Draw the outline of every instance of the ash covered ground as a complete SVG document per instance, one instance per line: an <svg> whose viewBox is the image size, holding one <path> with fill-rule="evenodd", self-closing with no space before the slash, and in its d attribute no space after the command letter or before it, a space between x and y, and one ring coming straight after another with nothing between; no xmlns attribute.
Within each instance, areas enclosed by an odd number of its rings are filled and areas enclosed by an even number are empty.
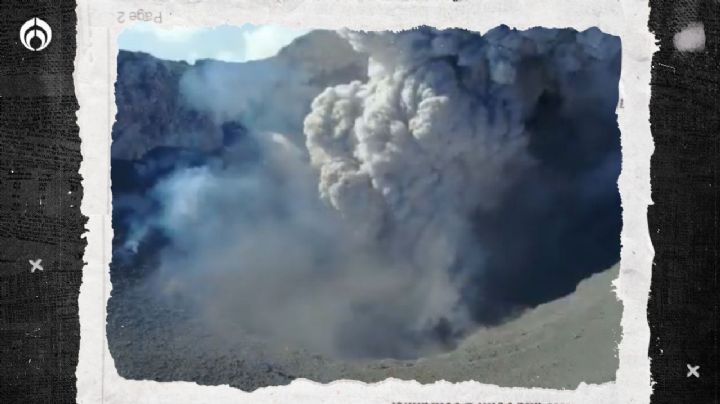
<svg viewBox="0 0 720 404"><path fill-rule="evenodd" d="M592 29L583 32L536 28L521 32L501 26L482 35L462 30L437 30L427 27L398 32L313 31L296 39L273 57L241 64L204 60L191 64L161 60L146 54L121 51L118 57L117 118L113 130L112 161L113 229L112 295L108 306L108 341L118 372L129 379L192 380L205 384L229 384L248 390L304 378L324 382L345 378L372 382L395 376L424 382L474 380L516 386L576 387L579 382L602 382L614 379L620 310L609 283L616 274L620 248L621 210L617 184L621 160L616 114L620 60L620 39Z"/></svg>
<svg viewBox="0 0 720 404"><path fill-rule="evenodd" d="M142 283L124 282L113 283L114 290L109 309L114 313L108 317L108 338L115 365L120 375L128 379L164 381L190 381L205 385L228 384L246 391L269 386L286 385L299 378L325 383L337 380L358 380L371 383L391 378L429 383L442 380L456 382L472 380L504 386L574 389L581 383L602 383L613 381L618 367L617 348L621 336L620 325L622 306L615 296L611 283L618 276L618 265L580 282L576 291L567 296L529 310L520 316L501 325L475 330L455 350L419 359L403 360L392 359L338 360L305 350L279 346L246 334L240 329L228 329L227 335L213 332L182 302L160 299L143 288Z"/></svg>

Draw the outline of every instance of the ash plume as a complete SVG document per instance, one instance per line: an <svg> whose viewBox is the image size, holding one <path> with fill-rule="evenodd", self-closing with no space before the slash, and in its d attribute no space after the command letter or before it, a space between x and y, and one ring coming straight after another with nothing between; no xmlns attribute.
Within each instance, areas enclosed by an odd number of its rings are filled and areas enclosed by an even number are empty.
<svg viewBox="0 0 720 404"><path fill-rule="evenodd" d="M619 39L592 29L586 31L534 29L521 32L502 26L483 35L463 30L437 30L426 27L396 33L342 31L338 55L329 50L311 56L331 60L324 68L311 70L317 63L277 63L267 70L261 61L234 71L232 66L207 64L185 74L180 84L184 98L195 110L207 112L218 125L242 121L241 140L222 147L205 163L179 166L153 184L148 194L158 209L134 217L127 241L137 250L154 228L170 240L158 252L159 269L154 279L159 291L189 297L218 332L229 333L235 327L281 346L287 344L330 356L412 358L449 349L475 328L500 322L520 310L569 293L581 278L615 264L619 258L620 205L616 182L620 166L619 134L615 120L620 48ZM282 52L297 59L313 44L301 38ZM357 73L358 59L367 70Z"/></svg>

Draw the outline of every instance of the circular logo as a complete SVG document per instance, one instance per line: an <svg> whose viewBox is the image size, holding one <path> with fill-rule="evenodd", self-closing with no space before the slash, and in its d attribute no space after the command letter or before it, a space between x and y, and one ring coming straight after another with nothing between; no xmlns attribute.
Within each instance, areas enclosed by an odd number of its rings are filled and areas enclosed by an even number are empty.
<svg viewBox="0 0 720 404"><path fill-rule="evenodd" d="M26 48L32 51L40 51L46 48L52 40L52 31L49 25L42 19L35 17L25 22L20 29L20 41Z"/></svg>

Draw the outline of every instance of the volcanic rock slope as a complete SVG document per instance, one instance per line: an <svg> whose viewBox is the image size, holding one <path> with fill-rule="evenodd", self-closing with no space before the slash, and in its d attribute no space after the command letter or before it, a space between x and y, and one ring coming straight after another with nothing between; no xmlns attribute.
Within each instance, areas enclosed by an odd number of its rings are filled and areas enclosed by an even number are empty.
<svg viewBox="0 0 720 404"><path fill-rule="evenodd" d="M192 381L206 385L227 384L248 391L263 387L288 384L299 378L325 383L343 379L377 382L390 378L430 383L441 380L456 382L472 380L504 386L558 388L574 389L581 383L602 383L614 380L618 365L617 348L620 338L620 322L622 307L613 290L612 282L618 276L619 264L608 270L592 276L579 284L575 292L561 299L539 306L500 326L476 330L457 349L444 354L413 360L382 360L348 361L333 360L302 350L273 347L238 330L229 331L230 338L208 332L200 321L182 306L146 293L141 285L114 285L115 314L108 319L108 337L116 368L121 376L131 379L165 381Z"/></svg>
<svg viewBox="0 0 720 404"><path fill-rule="evenodd" d="M317 30L298 38L275 56L267 59L242 63L233 63L210 60L199 60L193 65L183 62L162 60L141 52L120 51L117 59L118 79L115 85L116 104L118 111L112 133L112 159L133 160L140 158L155 147L191 147L205 151L215 150L223 145L223 125L231 122L219 120L208 111L194 107L181 90L183 76L187 74L209 74L213 68L232 71L239 77L248 72L266 72L269 78L264 89L269 92L280 89L287 92L290 86L302 86L307 99L305 103L298 99L298 104L304 104L304 113L309 112L311 100L327 87L356 80L364 80L367 74L367 57L354 51L347 42L333 32ZM285 69L290 69L303 79L298 81L284 75ZM237 88L236 97L247 97L243 88ZM273 105L263 105L269 109Z"/></svg>
<svg viewBox="0 0 720 404"><path fill-rule="evenodd" d="M130 269L114 263L111 270L113 290L108 309L108 335L109 347L119 373L125 378L167 381L183 380L212 385L227 383L244 390L289 383L300 377L320 382L348 379L376 382L389 378L412 379L425 383L443 380L455 382L473 380L508 386L531 386L555 388L575 388L580 382L599 383L613 380L617 366L616 346L620 336L621 306L612 290L611 282L619 274L617 265L580 283L574 293L555 301L541 305L500 326L476 330L454 351L415 360L382 360L350 361L334 360L301 350L271 346L238 330L228 333L232 338L210 333L184 302L156 296L143 279L153 273L151 262ZM229 63L207 60L193 64L160 60L146 54L121 51L118 57L118 81L116 87L117 119L113 129L112 155L114 198L117 192L131 194L153 185L136 180L140 170L159 156L165 158L196 150L211 155L244 131L247 123L232 114L221 116L194 106L183 94L183 78L214 68L233 71L240 77L246 70L279 72L266 81L265 94L292 87L308 101L294 114L301 116L309 112L310 101L325 88L355 80L366 81L367 57L356 52L333 32L315 31L299 38L273 58L245 63ZM238 88L238 97L251 99L259 124L271 131L279 124L285 132L302 134L302 127L291 127L296 116L289 117L287 122L262 122L262 110L273 106L254 99ZM302 72L299 79L286 77L282 73L287 67ZM123 233L114 219L116 236ZM336 49L329 58L326 49Z"/></svg>

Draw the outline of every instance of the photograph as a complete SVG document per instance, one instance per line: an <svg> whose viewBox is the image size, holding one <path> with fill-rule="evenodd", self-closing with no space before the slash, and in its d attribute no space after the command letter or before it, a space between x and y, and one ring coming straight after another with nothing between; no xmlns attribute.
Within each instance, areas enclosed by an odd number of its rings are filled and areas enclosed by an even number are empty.
<svg viewBox="0 0 720 404"><path fill-rule="evenodd" d="M228 385L248 392L301 379L322 383L349 379L373 384L391 378L422 383L475 381L507 387L577 388L581 383L598 384L616 381L623 306L613 284L619 273L623 208L617 183L623 161L617 111L620 100L621 38L592 27L583 30L536 27L521 30L499 24L486 32L425 26L395 31L331 30L260 24L172 27L143 22L124 28L117 39L114 121L110 149L112 252L106 332L108 348L119 376L130 380L187 381L205 385Z"/></svg>

